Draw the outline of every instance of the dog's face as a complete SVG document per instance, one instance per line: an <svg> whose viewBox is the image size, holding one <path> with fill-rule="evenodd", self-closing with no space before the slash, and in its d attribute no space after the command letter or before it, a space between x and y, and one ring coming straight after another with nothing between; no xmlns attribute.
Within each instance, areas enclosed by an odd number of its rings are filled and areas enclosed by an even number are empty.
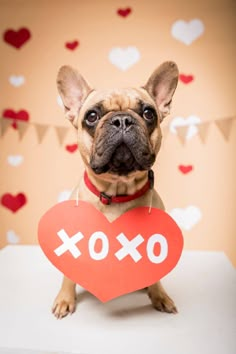
<svg viewBox="0 0 236 354"><path fill-rule="evenodd" d="M169 113L171 101L178 82L178 68L173 62L165 62L152 74L144 88L136 88L109 90L92 90L80 74L70 67L65 66L60 69L57 82L59 91L66 110L66 116L78 130L78 142L81 155L85 164L97 175L106 174L121 176L129 176L144 170L149 170L153 164L161 145L161 133L160 124L164 117Z"/></svg>
<svg viewBox="0 0 236 354"><path fill-rule="evenodd" d="M79 145L82 146L83 157L96 174L107 173L121 175L125 175L137 171L150 169L155 160L155 156L159 147L161 139L161 135L159 127L159 116L154 103L150 96L142 89L123 89L119 90L99 91L92 91L84 102L79 114L77 123L79 135Z"/></svg>

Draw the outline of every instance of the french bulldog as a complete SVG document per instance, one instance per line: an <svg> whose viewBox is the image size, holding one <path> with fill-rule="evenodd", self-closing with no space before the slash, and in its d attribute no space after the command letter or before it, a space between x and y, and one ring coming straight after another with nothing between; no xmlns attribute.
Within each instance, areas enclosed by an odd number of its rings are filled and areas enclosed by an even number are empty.
<svg viewBox="0 0 236 354"><path fill-rule="evenodd" d="M162 137L160 125L164 118L169 114L173 95L177 86L179 74L177 66L173 61L167 61L160 65L149 78L145 86L138 88L110 89L98 90L92 88L77 70L69 66L64 66L60 68L57 79L58 90L65 108L65 116L77 130L79 150L85 167L86 178L82 178L70 199L76 199L77 192L79 199L91 203L105 215L107 219L111 222L130 209L141 206L152 206L164 210L164 205L157 192L153 188L153 177L151 168L160 149ZM61 288L53 304L52 311L57 318L61 318L75 311L76 305L76 299L75 284L69 279L64 276ZM154 308L159 311L171 313L177 313L177 309L173 301L168 295L159 281L147 288L147 293Z"/></svg>

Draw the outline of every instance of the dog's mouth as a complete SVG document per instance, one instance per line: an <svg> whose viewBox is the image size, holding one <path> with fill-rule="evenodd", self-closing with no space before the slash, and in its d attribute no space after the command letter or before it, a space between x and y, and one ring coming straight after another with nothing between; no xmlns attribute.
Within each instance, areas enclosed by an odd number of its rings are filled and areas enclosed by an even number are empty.
<svg viewBox="0 0 236 354"><path fill-rule="evenodd" d="M121 175L125 175L133 171L137 170L141 170L142 168L133 155L128 146L123 143L116 148L111 156L110 160L104 165L97 166L93 164L91 166L95 173L98 174L108 172Z"/></svg>
<svg viewBox="0 0 236 354"><path fill-rule="evenodd" d="M129 147L123 142L115 148L107 162L103 160L99 163L94 159L91 160L90 165L93 170L96 174L100 174L108 172L113 174L120 175L126 175L132 172L137 171L147 170L151 167L154 162L155 158L154 154L149 155L148 153L144 153L142 157L139 162Z"/></svg>

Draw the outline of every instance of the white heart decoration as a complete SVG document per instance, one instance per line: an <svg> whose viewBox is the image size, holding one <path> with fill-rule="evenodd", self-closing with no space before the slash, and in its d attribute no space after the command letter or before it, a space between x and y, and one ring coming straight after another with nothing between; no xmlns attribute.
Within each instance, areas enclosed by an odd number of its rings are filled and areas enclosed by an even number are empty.
<svg viewBox="0 0 236 354"><path fill-rule="evenodd" d="M189 45L199 37L203 34L205 28L203 23L201 20L197 19L193 19L192 21L186 22L182 20L179 20L175 22L172 26L171 31L173 37L187 45Z"/></svg>
<svg viewBox="0 0 236 354"><path fill-rule="evenodd" d="M18 87L24 84L25 83L25 79L24 76L20 75L19 76L15 75L11 75L9 78L9 80L10 84L14 86L14 87Z"/></svg>
<svg viewBox="0 0 236 354"><path fill-rule="evenodd" d="M6 234L7 242L11 244L15 244L19 243L20 238L19 237L14 231L15 230L8 230Z"/></svg>
<svg viewBox="0 0 236 354"><path fill-rule="evenodd" d="M170 132L174 134L177 134L177 130L176 128L184 126L188 126L189 127L186 134L186 140L189 140L198 133L198 124L202 121L200 120L202 119L197 116L192 115L186 118L180 117L176 117L172 119L169 126Z"/></svg>
<svg viewBox="0 0 236 354"><path fill-rule="evenodd" d="M190 230L201 220L202 216L201 210L198 207L194 206L189 206L185 208L176 208L172 209L169 213L169 215L173 218L180 228L188 231Z"/></svg>
<svg viewBox="0 0 236 354"><path fill-rule="evenodd" d="M58 105L62 108L64 108L64 105L62 100L59 94L57 97L57 101Z"/></svg>
<svg viewBox="0 0 236 354"><path fill-rule="evenodd" d="M124 71L125 71L131 67L140 60L140 53L136 47L130 46L126 48L124 48L116 47L110 50L109 54L109 58L110 62L118 68Z"/></svg>
<svg viewBox="0 0 236 354"><path fill-rule="evenodd" d="M12 166L16 167L20 165L23 162L24 158L22 155L9 155L7 158L8 163Z"/></svg>
<svg viewBox="0 0 236 354"><path fill-rule="evenodd" d="M65 190L61 192L60 192L57 199L58 203L61 202L68 200L69 200L70 196L71 196L72 192L71 190Z"/></svg>

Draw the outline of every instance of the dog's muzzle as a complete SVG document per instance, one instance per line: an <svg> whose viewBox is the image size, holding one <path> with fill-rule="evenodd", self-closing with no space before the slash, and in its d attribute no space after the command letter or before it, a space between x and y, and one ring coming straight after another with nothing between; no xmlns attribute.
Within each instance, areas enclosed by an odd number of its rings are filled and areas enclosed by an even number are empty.
<svg viewBox="0 0 236 354"><path fill-rule="evenodd" d="M132 115L122 113L114 115L104 123L102 132L98 136L96 140L96 144L94 147L94 153L92 156L90 163L91 167L97 174L109 172L121 175L126 175L133 171L150 169L155 160L155 156L152 152L150 146L148 133L138 124L136 119Z"/></svg>

